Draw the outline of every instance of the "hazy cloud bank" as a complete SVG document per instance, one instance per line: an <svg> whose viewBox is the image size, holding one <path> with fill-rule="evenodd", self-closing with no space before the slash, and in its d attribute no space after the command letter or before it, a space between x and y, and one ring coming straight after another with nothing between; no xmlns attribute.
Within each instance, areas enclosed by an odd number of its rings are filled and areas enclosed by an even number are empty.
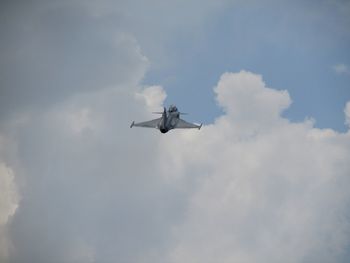
<svg viewBox="0 0 350 263"><path fill-rule="evenodd" d="M131 121L152 118L151 111L161 110L166 93L161 86L141 87L141 82L150 62L141 51L137 36L142 39L141 30L134 28L145 18L137 10L143 10L134 2L120 4L116 11L108 0L101 5L80 2L57 4L39 2L35 5L3 6L0 29L5 40L0 47L3 58L1 62L0 133L0 260L6 262L269 262L345 262L349 257L349 203L350 141L349 132L339 133L331 129L315 129L311 119L294 124L280 114L292 104L288 91L280 91L267 87L261 76L247 71L223 74L214 89L218 105L223 108L225 113L199 131L172 131L165 135L150 129L128 129ZM183 13L184 19L169 19L166 25L161 23L161 17L152 17L148 28L157 28L149 34L156 37L170 28L177 28L191 21L191 13ZM204 12L197 13L192 25L196 26L214 6L206 3ZM175 6L160 6L161 14L169 14L173 9L181 13L181 5ZM152 54L162 48L147 41L142 44ZM139 17L137 23L125 18L126 10L132 10L131 17ZM349 124L349 102L345 108L345 121ZM194 1L191 6L196 9L199 3Z"/></svg>
<svg viewBox="0 0 350 263"><path fill-rule="evenodd" d="M21 201L8 229L7 240L13 244L13 250L8 250L10 262L26 262L30 259L36 262L60 261L69 262L111 262L116 260L126 262L270 262L330 262L346 262L349 243L349 159L350 133L341 134L329 129L322 130L314 128L311 120L300 123L291 123L279 114L291 104L288 92L267 88L261 76L245 71L223 74L215 88L218 104L225 108L225 114L199 131L172 131L164 136L155 130L129 129L131 119L151 118L149 112L161 107L165 94L161 87L136 88L132 91L114 88L74 96L46 112L35 116L23 123L15 138L18 143L17 155L20 165L13 168L20 189Z"/></svg>

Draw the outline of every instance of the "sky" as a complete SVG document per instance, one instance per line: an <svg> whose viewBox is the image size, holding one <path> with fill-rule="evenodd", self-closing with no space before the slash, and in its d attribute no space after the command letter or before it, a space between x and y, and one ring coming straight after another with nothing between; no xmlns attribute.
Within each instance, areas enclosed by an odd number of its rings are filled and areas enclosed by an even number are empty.
<svg viewBox="0 0 350 263"><path fill-rule="evenodd" d="M347 262L350 255L350 131L350 1L244 1L236 0L202 1L196 0L152 1L48 1L34 0L30 1L1 1L0 14L0 261L5 263L38 262L111 262L134 263L163 262L167 263L190 262ZM176 104L180 111L187 112L186 120L204 124L201 130L175 130L162 135L158 130L129 128L131 122L153 119L152 111L157 111L170 104Z"/></svg>

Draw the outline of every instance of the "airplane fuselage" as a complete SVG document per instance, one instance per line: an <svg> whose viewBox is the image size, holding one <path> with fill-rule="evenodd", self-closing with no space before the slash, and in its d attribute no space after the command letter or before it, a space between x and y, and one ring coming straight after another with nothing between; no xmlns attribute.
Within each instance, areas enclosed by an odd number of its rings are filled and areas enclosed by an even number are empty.
<svg viewBox="0 0 350 263"><path fill-rule="evenodd" d="M176 109L172 111L171 110L166 111L166 110L164 107L164 111L162 114L162 119L158 127L161 133L166 133L170 130L174 128L180 116L180 114Z"/></svg>
<svg viewBox="0 0 350 263"><path fill-rule="evenodd" d="M144 122L136 123L133 121L130 126L130 128L134 127L134 126L138 127L155 128L159 129L161 133L166 133L170 130L175 129L184 129L195 128L199 129L203 126L192 123L187 122L180 118L180 115L186 113L180 113L175 105L170 105L167 111L165 107L163 112L153 112L158 114L162 114L162 117L148 121Z"/></svg>

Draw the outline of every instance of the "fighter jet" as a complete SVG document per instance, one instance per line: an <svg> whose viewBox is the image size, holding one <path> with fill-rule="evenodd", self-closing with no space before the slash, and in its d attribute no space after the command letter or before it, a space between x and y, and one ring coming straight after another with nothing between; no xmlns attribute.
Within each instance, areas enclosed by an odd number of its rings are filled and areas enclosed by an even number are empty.
<svg viewBox="0 0 350 263"><path fill-rule="evenodd" d="M165 133L172 129L178 129L195 128L200 129L202 126L202 124L198 125L190 123L185 121L180 118L180 115L186 113L180 113L175 105L170 105L167 111L165 107L163 112L153 112L157 114L162 114L162 116L163 117L144 122L136 123L133 121L130 126L130 128L134 127L139 127L154 128L159 129L161 133Z"/></svg>

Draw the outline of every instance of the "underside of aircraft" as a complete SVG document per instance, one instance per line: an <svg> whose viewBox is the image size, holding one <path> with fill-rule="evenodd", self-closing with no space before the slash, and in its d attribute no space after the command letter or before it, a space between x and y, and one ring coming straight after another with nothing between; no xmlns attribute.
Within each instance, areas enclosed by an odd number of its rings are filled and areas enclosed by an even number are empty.
<svg viewBox="0 0 350 263"><path fill-rule="evenodd" d="M189 129L194 128L201 129L202 125L202 124L198 125L193 123L188 122L180 118L180 115L186 114L184 113L180 113L175 105L170 105L167 111L165 107L164 108L163 112L153 112L157 114L162 114L162 117L148 121L136 123L133 121L129 128L136 127L155 128L160 130L160 132L165 133L173 129Z"/></svg>

